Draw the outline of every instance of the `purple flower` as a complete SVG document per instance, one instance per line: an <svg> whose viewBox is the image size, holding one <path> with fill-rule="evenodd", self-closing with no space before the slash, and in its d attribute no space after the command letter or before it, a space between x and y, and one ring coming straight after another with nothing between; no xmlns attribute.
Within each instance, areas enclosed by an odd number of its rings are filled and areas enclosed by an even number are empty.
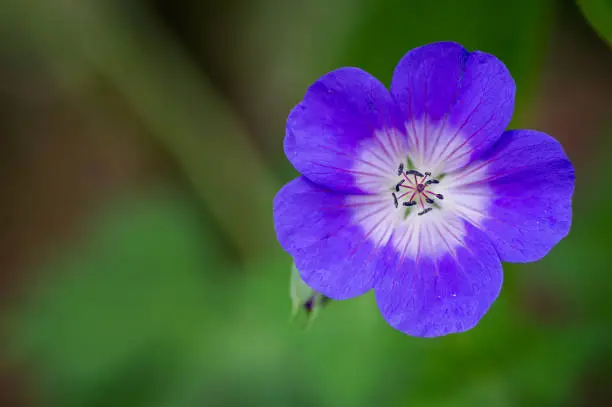
<svg viewBox="0 0 612 407"><path fill-rule="evenodd" d="M358 68L342 68L327 74L314 83L288 117L284 147L286 155L302 176L285 185L274 199L274 222L280 244L293 258L303 280L315 290L337 301L358 296L373 289L382 315L391 326L409 335L430 337L465 331L475 326L497 298L502 285L502 262L530 262L542 258L569 232L571 221L571 199L574 187L574 171L559 142L546 134L532 130L506 130L514 109L515 84L504 64L492 55L477 51L469 52L458 44L446 42L427 45L408 52L395 68L390 91L375 78Z"/></svg>

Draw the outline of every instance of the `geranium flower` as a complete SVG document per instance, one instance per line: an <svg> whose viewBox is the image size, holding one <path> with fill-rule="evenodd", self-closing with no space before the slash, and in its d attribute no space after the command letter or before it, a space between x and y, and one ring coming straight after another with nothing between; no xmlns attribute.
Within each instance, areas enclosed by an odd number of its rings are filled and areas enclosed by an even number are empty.
<svg viewBox="0 0 612 407"><path fill-rule="evenodd" d="M357 68L342 68L324 75L309 88L304 98L288 115L284 148L288 159L302 175L281 188L274 201L274 222L280 245L292 256L303 280L313 289L337 301L358 296L373 289L383 317L393 327L409 335L430 337L465 331L476 325L499 295L502 284L502 262L530 262L542 258L569 232L571 221L571 199L574 187L574 171L560 144L550 136L534 130L506 130L513 114L515 83L503 63L494 56L479 51L468 52L459 44L446 42L427 45L408 52L395 68L390 91L373 76Z"/></svg>

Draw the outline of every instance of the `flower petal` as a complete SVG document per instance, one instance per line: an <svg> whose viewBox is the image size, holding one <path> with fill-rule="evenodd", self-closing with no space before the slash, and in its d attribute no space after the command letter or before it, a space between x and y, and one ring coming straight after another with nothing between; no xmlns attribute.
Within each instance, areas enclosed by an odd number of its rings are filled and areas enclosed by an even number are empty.
<svg viewBox="0 0 612 407"><path fill-rule="evenodd" d="M389 261L396 264L376 283L375 290L378 305L385 320L396 329L412 336L432 337L465 331L474 327L488 310L500 292L503 278L500 260L489 239L473 225L466 223L462 246L453 247L452 234L439 234L439 245L448 245L449 250L436 256L411 257L401 260L401 256L394 257ZM431 238L431 233L423 233L418 237L422 239Z"/></svg>
<svg viewBox="0 0 612 407"><path fill-rule="evenodd" d="M363 195L364 201L357 203L353 200L347 201L350 196L323 189L305 178L301 177L290 182L281 189L274 199L274 219L277 236L281 245L293 258L302 278L311 288L333 299L339 300L358 296L370 290L379 275L384 269L380 259L380 253L386 246L392 231L390 222L379 221L367 234L362 227L354 222L354 215L351 211L354 206L371 206L374 213L379 209L380 198ZM367 237L379 236L375 241ZM387 198L385 208L391 204ZM373 244L378 241L378 245Z"/></svg>
<svg viewBox="0 0 612 407"><path fill-rule="evenodd" d="M461 45L450 42L440 42L416 48L406 54L395 69L391 87L391 92L399 105L406 123L411 149L417 151L425 164L444 162L446 172L459 168L490 147L499 137L510 122L514 106L515 84L510 74L502 62L492 55L480 51L468 52Z"/></svg>
<svg viewBox="0 0 612 407"><path fill-rule="evenodd" d="M574 189L574 169L558 141L546 134L531 130L512 130L504 133L498 142L482 158L482 164L474 163L469 167L486 165L486 172L472 184L488 184L492 201L487 216L479 223L493 243L503 261L514 262L528 262L538 260L544 256L562 239L569 233L572 215L571 202Z"/></svg>
<svg viewBox="0 0 612 407"><path fill-rule="evenodd" d="M393 175L397 167L406 148L406 141L398 110L388 90L376 78L357 68L342 68L326 74L310 87L303 100L293 109L288 118L284 146L287 157L297 170L312 181L328 188L344 192L360 193L365 191L355 183L355 176L373 177ZM372 147L374 141L383 154L364 155L363 148L364 142Z"/></svg>

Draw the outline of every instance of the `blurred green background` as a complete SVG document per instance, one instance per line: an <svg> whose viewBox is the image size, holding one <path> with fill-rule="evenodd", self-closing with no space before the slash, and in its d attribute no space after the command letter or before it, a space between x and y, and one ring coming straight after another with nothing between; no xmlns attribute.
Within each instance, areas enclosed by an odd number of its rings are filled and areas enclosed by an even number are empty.
<svg viewBox="0 0 612 407"><path fill-rule="evenodd" d="M2 341L0 371L0 406L118 407L247 406L612 406L612 191L608 182L612 169L612 2L605 0L561 1L421 0L183 0L1 0L0 7L0 282ZM474 331L432 340L407 337L385 325L371 295L328 305L308 331L301 322L290 323L289 283L291 260L276 243L272 221L272 198L281 185L297 175L281 152L285 117L316 78L340 66L360 66L389 84L393 67L408 49L438 40L450 40L500 56L510 69L518 85L517 111L512 126L540 129L560 139L576 167L577 179L572 233L544 259L536 264L505 265L505 286L499 299Z"/></svg>

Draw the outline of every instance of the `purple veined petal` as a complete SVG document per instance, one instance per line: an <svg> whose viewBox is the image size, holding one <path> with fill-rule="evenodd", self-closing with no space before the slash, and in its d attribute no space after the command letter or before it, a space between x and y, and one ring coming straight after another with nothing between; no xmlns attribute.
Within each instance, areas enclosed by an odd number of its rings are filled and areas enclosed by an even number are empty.
<svg viewBox="0 0 612 407"><path fill-rule="evenodd" d="M458 173L453 182L459 190L470 191L486 185L490 201L486 216L478 223L485 233L489 236L503 261L512 262L528 262L537 260L543 257L562 239L569 233L572 215L571 202L574 189L574 169L558 141L546 134L532 130L512 130L504 133L497 143L478 161L471 164ZM468 207L459 209L469 211ZM461 181L470 180L467 184Z"/></svg>
<svg viewBox="0 0 612 407"><path fill-rule="evenodd" d="M494 56L480 51L468 52L461 45L450 42L442 42L423 46L412 50L405 55L394 70L391 91L403 114L413 155L417 156L415 161L430 167L443 167L444 173L459 168L489 148L500 136L511 120L514 106L515 83L504 64Z"/></svg>
<svg viewBox="0 0 612 407"><path fill-rule="evenodd" d="M392 220L386 216L393 205L390 195L385 197L365 195L346 195L321 188L304 177L300 177L290 182L281 189L274 199L274 219L277 236L281 245L293 258L302 278L312 289L336 300L346 299L360 295L370 290L373 286L380 273L384 271L381 254L387 245L392 231Z"/></svg>
<svg viewBox="0 0 612 407"><path fill-rule="evenodd" d="M359 193L382 188L379 178L389 178L397 170L399 162L406 162L406 140L399 111L388 90L376 78L357 68L341 68L323 76L309 88L304 98L290 113L287 122L284 149L289 160L300 173L319 185L341 192Z"/></svg>
<svg viewBox="0 0 612 407"><path fill-rule="evenodd" d="M375 287L376 300L384 318L394 328L409 335L421 337L433 337L462 332L473 328L485 314L500 293L503 277L500 259L490 241L483 233L471 224L464 222L464 231L461 236L453 229L447 229L442 226L429 228L418 236L419 244L426 245L425 239L430 239L429 244L439 248L439 253L420 253L403 256L398 252L388 260L387 271L383 277L379 279Z"/></svg>

